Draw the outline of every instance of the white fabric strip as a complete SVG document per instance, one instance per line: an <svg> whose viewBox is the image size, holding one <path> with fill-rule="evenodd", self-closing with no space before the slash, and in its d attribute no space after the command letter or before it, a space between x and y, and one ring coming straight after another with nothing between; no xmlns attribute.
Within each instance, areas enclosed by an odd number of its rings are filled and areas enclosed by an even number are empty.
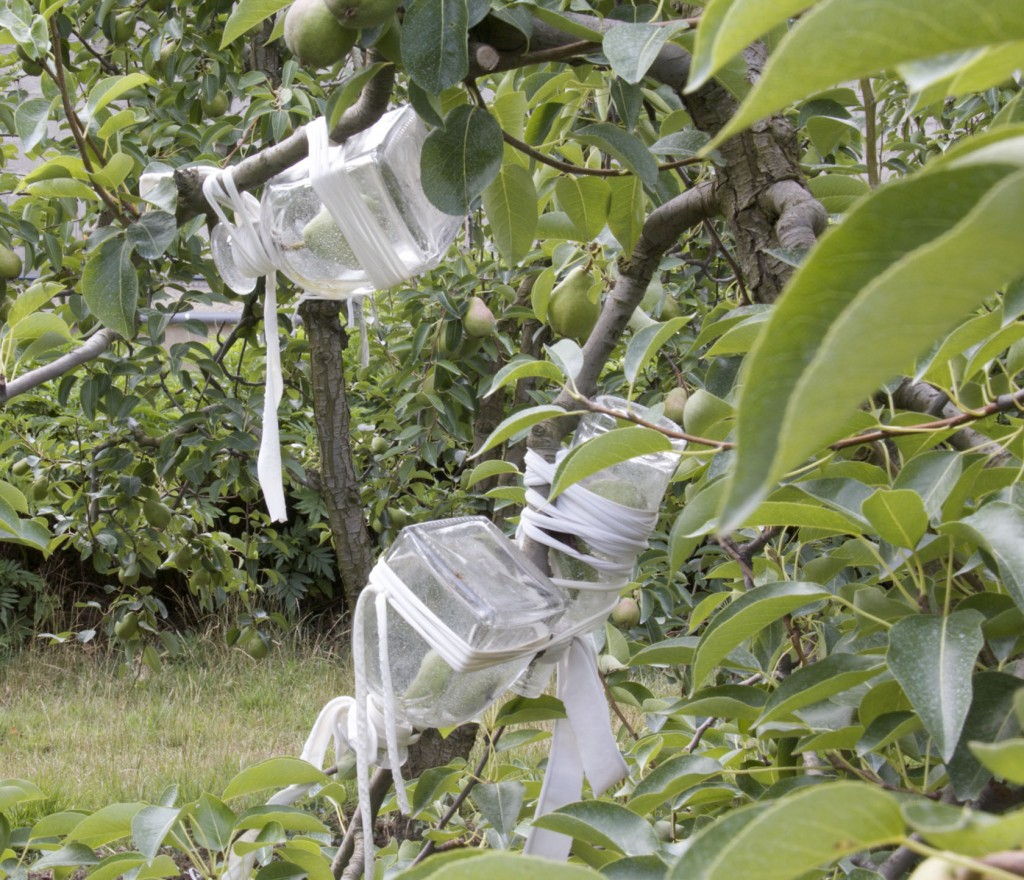
<svg viewBox="0 0 1024 880"><path fill-rule="evenodd" d="M370 280L377 289L387 289L404 280L409 273L389 237L363 199L358 187L344 168L342 151L331 152L326 118L319 117L307 124L306 131L309 148L310 176L311 185L343 234L359 263L365 270Z"/></svg>
<svg viewBox="0 0 1024 880"><path fill-rule="evenodd" d="M271 521L287 521L287 511L284 494L279 431L277 412L283 392L283 387L277 319L275 247L269 236L262 235L259 220L259 204L254 197L237 189L230 171L221 171L208 175L203 182L204 195L218 217L230 230L233 255L240 271L251 277L265 276L264 322L267 349L266 360L266 380L260 445L257 463L257 475ZM230 207L234 220L228 220L224 207Z"/></svg>

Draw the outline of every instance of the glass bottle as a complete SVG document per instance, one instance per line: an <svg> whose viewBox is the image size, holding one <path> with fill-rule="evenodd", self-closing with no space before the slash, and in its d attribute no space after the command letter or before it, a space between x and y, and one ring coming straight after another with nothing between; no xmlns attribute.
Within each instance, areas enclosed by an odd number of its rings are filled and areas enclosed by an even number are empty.
<svg viewBox="0 0 1024 880"><path fill-rule="evenodd" d="M331 165L348 176L369 211L368 223L376 223L393 250L397 265L407 278L435 266L445 254L464 219L442 213L427 198L421 186L420 155L427 130L411 106L387 112L374 126L329 149ZM341 298L372 286L365 270L311 183L309 157L272 179L265 188L261 206L261 219L280 255L280 269L292 280L312 293Z"/></svg>
<svg viewBox="0 0 1024 880"><path fill-rule="evenodd" d="M541 574L500 530L484 517L464 517L405 527L383 559L394 573L445 625L475 649L516 650L548 637L567 606L564 593ZM530 661L530 655L467 673L456 671L389 605L387 618L389 666L398 716L418 728L455 726L477 716L518 677ZM363 602L361 611L366 629L365 658L369 690L379 699L383 693L375 603Z"/></svg>

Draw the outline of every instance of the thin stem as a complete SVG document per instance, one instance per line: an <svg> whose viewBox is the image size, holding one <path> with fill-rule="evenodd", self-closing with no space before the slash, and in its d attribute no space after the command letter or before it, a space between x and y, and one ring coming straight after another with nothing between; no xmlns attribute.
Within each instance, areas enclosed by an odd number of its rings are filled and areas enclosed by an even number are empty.
<svg viewBox="0 0 1024 880"><path fill-rule="evenodd" d="M877 105L869 77L860 79L860 84L865 120L865 162L867 169L868 183L873 188L877 187L880 181L877 145L876 112Z"/></svg>

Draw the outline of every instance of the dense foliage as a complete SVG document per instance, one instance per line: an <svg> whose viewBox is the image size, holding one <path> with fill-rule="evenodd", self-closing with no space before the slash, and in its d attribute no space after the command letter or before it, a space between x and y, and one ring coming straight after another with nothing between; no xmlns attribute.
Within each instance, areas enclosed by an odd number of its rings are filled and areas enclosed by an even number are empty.
<svg viewBox="0 0 1024 880"><path fill-rule="evenodd" d="M372 538L383 547L404 523L474 510L513 521L520 502L521 436L565 411L585 411L598 389L659 407L674 388L688 392L681 420L689 443L635 584L640 621L606 629L602 664L631 778L619 789L536 820L574 837L574 866L540 865L481 849L518 849L540 786L537 766L558 701L513 699L489 720L483 755L424 771L411 792L421 838L390 839L377 868L411 877L577 877L788 880L805 876L896 879L930 856L920 876L1024 876L1022 637L1024 633L1024 447L1019 380L1024 363L1024 106L1020 88L1024 26L1019 0L716 0L684 6L412 0L389 25L363 29L358 50L326 72L300 67L275 38L276 0L140 4L10 1L1 11L0 123L34 170L1 172L0 242L23 259L0 285L0 547L0 636L58 627L57 638L117 635L154 666L175 647L168 616L227 607L244 612L231 636L258 655L275 613L320 608L336 586L316 430L308 327L286 316L283 430L291 521L284 529L267 523L253 476L264 359L251 299L238 330L217 340L164 343L172 315L234 299L211 269L202 216L170 180L141 201L140 174L195 162L225 165L281 142L310 117L360 111L359 93L396 71L392 101L409 101L434 128L424 151L424 188L438 206L470 217L449 258L435 271L376 298L368 367L358 367L357 344L345 349L352 461ZM90 878L170 876L185 862L214 877L244 830L272 860L260 877L329 877L350 790L302 762L281 758L243 771L224 791L188 804L116 804L90 816L68 811L16 828L5 818L44 796L18 767L0 782L0 877L87 867ZM636 424L582 446L557 471L553 492L615 461L670 446L654 429ZM108 340L86 363L5 397L20 378L95 339ZM251 807L251 795L298 781L323 784L307 809ZM476 337L462 318L477 295L497 317L495 333ZM568 276L577 299L604 300L600 317L562 314ZM409 868L426 847L450 850Z"/></svg>

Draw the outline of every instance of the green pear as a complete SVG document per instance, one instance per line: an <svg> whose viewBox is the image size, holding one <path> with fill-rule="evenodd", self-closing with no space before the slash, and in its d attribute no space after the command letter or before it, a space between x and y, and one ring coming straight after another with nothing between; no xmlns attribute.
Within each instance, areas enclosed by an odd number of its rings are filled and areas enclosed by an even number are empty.
<svg viewBox="0 0 1024 880"><path fill-rule="evenodd" d="M683 313L678 301L667 292L662 303L660 317L663 322L681 316Z"/></svg>
<svg viewBox="0 0 1024 880"><path fill-rule="evenodd" d="M227 94L223 90L219 90L208 100L204 98L201 103L203 111L205 116L215 118L224 115L228 110L230 106L230 102Z"/></svg>
<svg viewBox="0 0 1024 880"><path fill-rule="evenodd" d="M373 28L384 24L390 20L400 4L400 0L326 0L326 4L337 20L346 27L357 29Z"/></svg>
<svg viewBox="0 0 1024 880"><path fill-rule="evenodd" d="M600 303L591 298L592 278L585 267L575 267L552 291L548 305L547 322L558 336L574 339L582 344L588 337L596 322L601 310Z"/></svg>
<svg viewBox="0 0 1024 880"><path fill-rule="evenodd" d="M432 649L425 654L415 677L403 694L402 699L408 701L424 699L435 700L446 690L454 670Z"/></svg>
<svg viewBox="0 0 1024 880"><path fill-rule="evenodd" d="M613 609L610 615L611 622L616 626L623 629L628 629L634 627L639 623L641 614L639 605L635 599L631 597L623 597L616 605Z"/></svg>
<svg viewBox="0 0 1024 880"><path fill-rule="evenodd" d="M22 271L22 261L19 255L9 247L0 244L0 279L6 280L18 278Z"/></svg>
<svg viewBox="0 0 1024 880"><path fill-rule="evenodd" d="M302 232L303 243L313 254L322 259L335 260L339 258L339 252L344 253L351 252L348 244L326 207L321 207L320 211L307 223Z"/></svg>
<svg viewBox="0 0 1024 880"><path fill-rule="evenodd" d="M286 13L284 27L284 38L287 47L303 65L316 68L331 66L345 58L353 47L358 36L357 31L343 26L327 7L324 0L295 0Z"/></svg>
<svg viewBox="0 0 1024 880"><path fill-rule="evenodd" d="M676 387L669 391L665 398L664 403L663 410L665 417L679 425L683 423L685 407L689 396L686 390L681 387Z"/></svg>
<svg viewBox="0 0 1024 880"><path fill-rule="evenodd" d="M639 487L622 479L610 478L593 478L582 483L586 489L602 497L627 507L638 509L647 509L643 493Z"/></svg>
<svg viewBox="0 0 1024 880"><path fill-rule="evenodd" d="M478 338L490 335L494 332L497 322L494 315L482 299L474 295L470 300L469 306L463 318L463 327L469 336Z"/></svg>

